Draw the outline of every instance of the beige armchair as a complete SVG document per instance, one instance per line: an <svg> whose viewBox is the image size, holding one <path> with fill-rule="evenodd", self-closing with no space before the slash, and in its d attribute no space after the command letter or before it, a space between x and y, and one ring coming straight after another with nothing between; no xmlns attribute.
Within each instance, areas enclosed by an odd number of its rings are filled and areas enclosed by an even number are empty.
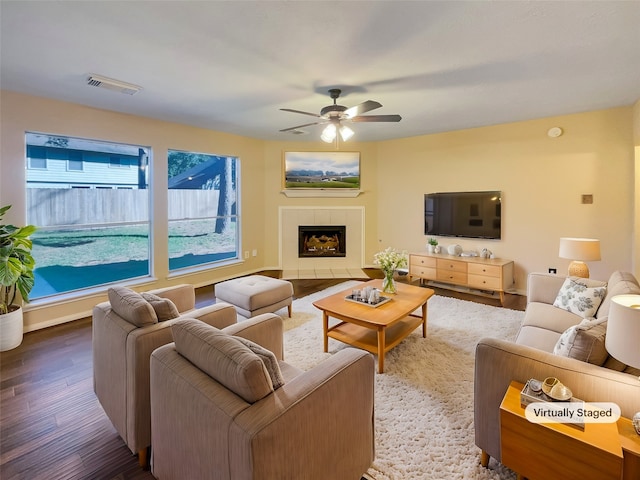
<svg viewBox="0 0 640 480"><path fill-rule="evenodd" d="M152 473L157 479L242 480L301 479L309 480L360 479L374 460L374 362L371 354L355 349L343 349L308 372L303 372L282 361L282 319L274 315L270 318L256 317L225 329L223 333L192 320L180 321L173 326L175 342L159 348L152 353L151 371ZM262 346L246 347L237 337L248 338ZM269 359L263 360L264 348L277 353Z"/></svg>
<svg viewBox="0 0 640 480"><path fill-rule="evenodd" d="M193 285L185 284L144 293L151 302L141 300L141 296L120 286L109 290L110 301L97 304L93 310L93 339L94 391L104 410L119 434L132 452L138 454L141 467L148 465L148 449L151 444L151 430L149 388L149 364L151 352L159 346L172 342L171 325L185 315L196 318L219 328L224 328L237 322L237 313L233 306L222 303L195 309L195 291ZM148 293L164 299L159 301Z"/></svg>

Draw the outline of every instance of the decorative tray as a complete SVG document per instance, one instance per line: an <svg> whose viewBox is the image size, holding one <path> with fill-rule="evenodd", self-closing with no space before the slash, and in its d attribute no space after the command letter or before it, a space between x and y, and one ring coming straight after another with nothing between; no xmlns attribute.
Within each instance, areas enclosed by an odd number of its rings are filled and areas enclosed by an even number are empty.
<svg viewBox="0 0 640 480"><path fill-rule="evenodd" d="M520 394L520 403L522 408L524 408L528 405L535 402L559 402L543 392L541 388L543 382L535 379L529 379L523 388ZM584 430L585 426L584 421L577 420L566 424ZM572 402L584 403L583 401L574 397L572 397L567 401Z"/></svg>
<svg viewBox="0 0 640 480"><path fill-rule="evenodd" d="M376 308L392 300L392 297L379 296L377 303L371 303L365 298L360 296L356 297L353 295L348 295L344 298L347 301L364 305L369 307Z"/></svg>

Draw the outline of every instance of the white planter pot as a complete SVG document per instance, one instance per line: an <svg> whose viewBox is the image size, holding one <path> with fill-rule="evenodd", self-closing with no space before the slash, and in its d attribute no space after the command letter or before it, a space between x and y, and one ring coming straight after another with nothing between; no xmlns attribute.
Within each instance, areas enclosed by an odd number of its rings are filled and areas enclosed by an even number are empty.
<svg viewBox="0 0 640 480"><path fill-rule="evenodd" d="M21 307L6 314L0 315L0 351L6 351L15 348L21 344L23 337L23 310Z"/></svg>

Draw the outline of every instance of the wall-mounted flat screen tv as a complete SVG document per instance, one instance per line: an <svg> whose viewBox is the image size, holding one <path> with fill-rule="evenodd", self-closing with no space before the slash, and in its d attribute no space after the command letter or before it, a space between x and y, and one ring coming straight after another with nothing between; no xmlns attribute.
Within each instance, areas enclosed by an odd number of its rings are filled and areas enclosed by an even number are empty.
<svg viewBox="0 0 640 480"><path fill-rule="evenodd" d="M424 194L424 215L425 235L494 239L501 239L501 206L502 196L500 191L483 191L481 192L454 192L432 193Z"/></svg>

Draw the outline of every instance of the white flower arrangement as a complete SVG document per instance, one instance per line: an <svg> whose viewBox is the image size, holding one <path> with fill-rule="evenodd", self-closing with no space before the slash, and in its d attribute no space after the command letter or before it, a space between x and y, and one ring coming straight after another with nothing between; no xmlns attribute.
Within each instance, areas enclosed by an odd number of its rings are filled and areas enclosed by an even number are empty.
<svg viewBox="0 0 640 480"><path fill-rule="evenodd" d="M388 246L384 251L376 253L374 256L374 264L379 265L382 271L388 276L392 275L395 270L406 267L408 262L407 255L405 251L400 252Z"/></svg>

